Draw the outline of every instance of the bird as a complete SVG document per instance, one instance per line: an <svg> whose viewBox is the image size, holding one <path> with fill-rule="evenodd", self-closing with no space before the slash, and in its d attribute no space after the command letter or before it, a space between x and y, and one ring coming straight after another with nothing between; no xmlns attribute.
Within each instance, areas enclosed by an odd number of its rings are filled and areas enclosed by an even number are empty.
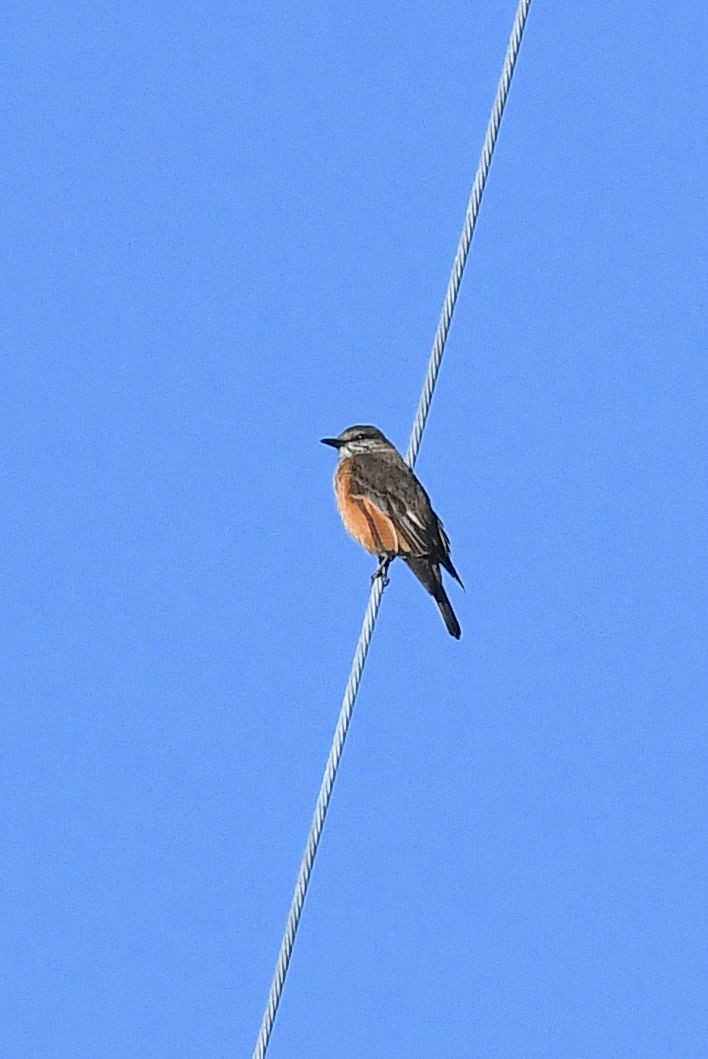
<svg viewBox="0 0 708 1059"><path fill-rule="evenodd" d="M450 543L442 522L433 509L428 494L414 473L394 446L376 426L356 425L347 428L336 437L322 438L321 442L338 450L338 463L334 476L334 488L338 509L346 530L365 550L379 557L379 566L373 578L382 576L386 585L388 566L395 557L401 557L436 602L448 632L453 638L460 639L461 629L443 585L441 566L464 588L460 577L451 560Z"/></svg>

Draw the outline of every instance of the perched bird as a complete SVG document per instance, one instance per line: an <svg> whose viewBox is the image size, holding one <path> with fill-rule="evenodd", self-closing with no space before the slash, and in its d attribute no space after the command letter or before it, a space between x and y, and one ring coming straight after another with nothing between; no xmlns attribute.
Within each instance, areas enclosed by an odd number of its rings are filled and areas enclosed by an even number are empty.
<svg viewBox="0 0 708 1059"><path fill-rule="evenodd" d="M415 475L391 442L373 425L358 425L347 428L337 438L323 438L321 443L337 448L340 459L333 479L338 509L347 530L367 551L378 556L380 564L376 574L384 577L393 558L400 556L435 600L450 635L459 639L461 630L442 583L441 566L462 586L462 582L451 560L449 540L440 519L433 510L428 495Z"/></svg>

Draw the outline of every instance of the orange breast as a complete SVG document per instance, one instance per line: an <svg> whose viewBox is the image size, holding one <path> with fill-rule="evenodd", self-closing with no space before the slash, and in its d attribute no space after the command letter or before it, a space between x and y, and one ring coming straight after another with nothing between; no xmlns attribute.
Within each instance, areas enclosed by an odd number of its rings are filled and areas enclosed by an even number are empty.
<svg viewBox="0 0 708 1059"><path fill-rule="evenodd" d="M351 461L343 459L338 466L334 479L335 493L339 512L346 529L359 544L370 553L377 554L384 552L398 554L401 550L401 542L393 521L369 500L361 495L353 496L351 490Z"/></svg>

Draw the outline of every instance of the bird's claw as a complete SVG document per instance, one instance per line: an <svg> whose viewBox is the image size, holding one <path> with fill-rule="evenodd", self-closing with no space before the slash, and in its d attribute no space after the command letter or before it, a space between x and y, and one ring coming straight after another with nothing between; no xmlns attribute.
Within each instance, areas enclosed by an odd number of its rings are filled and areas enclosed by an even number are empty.
<svg viewBox="0 0 708 1059"><path fill-rule="evenodd" d="M377 569L371 578L372 586L379 577L382 582L382 587L385 588L388 586L390 580L388 576L388 569L392 560L392 556L384 556L380 558Z"/></svg>

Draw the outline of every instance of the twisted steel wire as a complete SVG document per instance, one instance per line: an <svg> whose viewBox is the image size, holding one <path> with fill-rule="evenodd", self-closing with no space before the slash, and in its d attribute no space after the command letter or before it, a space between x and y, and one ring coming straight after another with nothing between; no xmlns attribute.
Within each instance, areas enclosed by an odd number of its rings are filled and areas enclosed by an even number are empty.
<svg viewBox="0 0 708 1059"><path fill-rule="evenodd" d="M264 1014L252 1059L264 1059L281 996L309 883L329 804L385 585L383 578L377 577L373 582L354 656L297 879ZM412 468L416 461L438 376L449 330L510 86L531 0L519 0L502 70L466 212L462 231L455 256L406 455L407 461Z"/></svg>

